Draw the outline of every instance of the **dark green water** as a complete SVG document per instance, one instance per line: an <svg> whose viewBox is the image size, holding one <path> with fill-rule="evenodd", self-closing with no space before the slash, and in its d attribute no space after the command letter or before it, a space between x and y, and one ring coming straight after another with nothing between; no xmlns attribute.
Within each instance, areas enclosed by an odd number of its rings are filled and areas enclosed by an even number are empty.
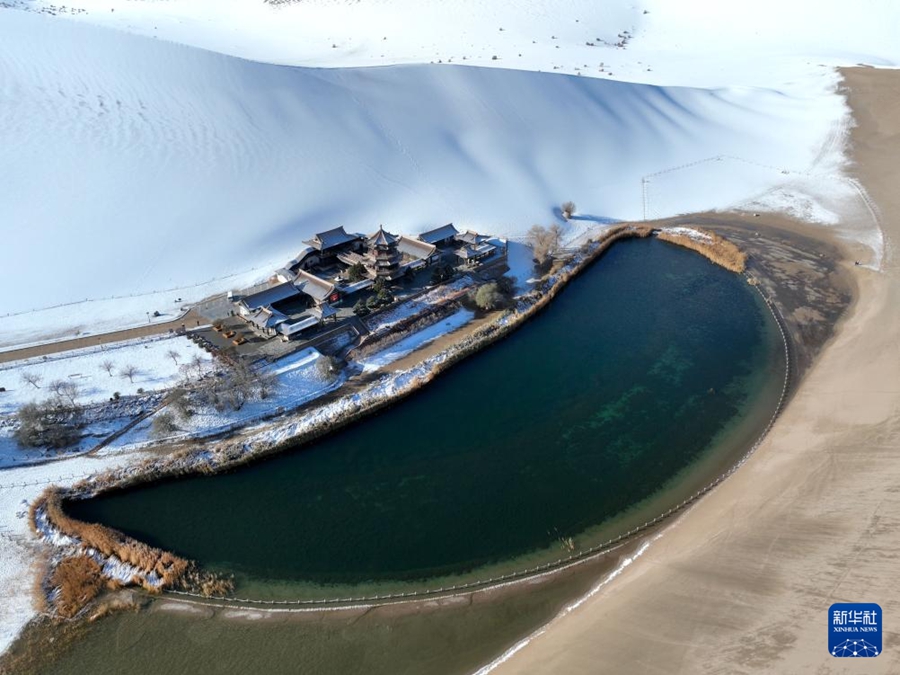
<svg viewBox="0 0 900 675"><path fill-rule="evenodd" d="M781 344L771 317L747 282L695 254L652 239L621 242L559 295L547 310L507 340L463 362L411 398L323 441L223 475L178 479L67 505L74 517L104 523L211 567L235 572L244 594L267 595L272 587L295 597L300 586L414 581L447 575L459 578L564 555L559 537L572 536L584 548L671 506L724 467L751 441L773 410L782 381Z"/></svg>

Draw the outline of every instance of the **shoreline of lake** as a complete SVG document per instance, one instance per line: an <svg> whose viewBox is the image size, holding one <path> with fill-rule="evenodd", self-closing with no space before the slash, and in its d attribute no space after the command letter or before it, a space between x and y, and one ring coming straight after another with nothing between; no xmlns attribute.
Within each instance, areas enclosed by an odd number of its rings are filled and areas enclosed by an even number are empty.
<svg viewBox="0 0 900 675"><path fill-rule="evenodd" d="M234 447L225 442L224 459L215 458L216 450L206 450L198 461L195 455L189 458L195 461L186 466L179 454L158 461L141 472L122 476L106 476L64 492L49 491L44 502L35 502L31 511L41 519L40 529L46 535L48 530L67 535L83 542L89 548L103 551L107 559L113 557L139 566L148 557L132 555L130 549L138 547L145 553L146 546L129 538L111 537L105 531L100 539L93 537L95 525L88 531L69 518L59 515L55 524L48 516L61 513L55 499L90 496L192 471L217 472L278 452L285 448L305 444L359 420L415 392L449 367L470 355L507 336L547 306L569 282L601 256L615 242L625 238L651 236L652 227L619 226L604 233L597 243L591 245L545 284L541 290L532 293L513 316L503 316L479 328L475 335L454 343L451 348L443 350L436 358L423 362L417 377L407 381L405 386L387 396L371 400L334 420L334 416L299 433L294 430L284 438L274 443L240 439L237 454ZM476 588L534 575L615 546L652 526L686 506L711 487L701 486L701 491L683 500L678 507L659 514L613 539L571 556L565 556L554 562L542 564L523 572L502 574L467 584L464 588ZM142 572L153 575L154 560L152 556ZM782 389L777 411L787 391L786 385ZM158 584L145 584L148 590L159 590ZM426 595L443 594L445 590L441 588ZM716 254L705 256L716 262ZM454 592L460 590L455 584L451 587ZM786 336L778 323L784 341ZM410 591L418 597L422 592ZM164 572L157 567L159 576ZM379 594L378 600L386 599Z"/></svg>
<svg viewBox="0 0 900 675"><path fill-rule="evenodd" d="M770 274L771 270L757 270L759 260L765 257L766 246L772 244L779 235L775 233L767 233L765 237L740 243L748 245L748 250L752 250L750 269L748 273L758 280L765 281L767 276L773 278L779 275ZM764 298L772 299L771 293L766 288L781 291L775 300L784 300L791 292L779 286L775 278L775 283L769 287L763 282L757 289ZM470 598L479 597L489 598L506 597L509 591L507 587L496 587L484 589L473 595L470 592ZM733 233L728 230L725 223L709 217L700 217L693 220L704 226L718 231L727 232L730 237ZM806 368L809 361L813 358L814 354L805 348L800 348L798 352L800 356L800 366L793 374L792 380L797 380ZM609 556L600 556L598 560L589 561L583 566L586 574L588 569L599 569L596 565L607 566L610 560ZM620 554L625 555L627 550L634 550L639 544L641 537L635 536L625 548L613 554L614 556ZM517 582L516 587L522 587L531 588L535 584L543 588L545 579L538 580L526 580L524 586ZM437 598L417 603L417 607L433 605L443 606L442 598ZM567 578L573 570L565 570L552 575L554 580ZM399 609L403 612L407 611L395 606L385 605L383 610L392 613ZM793 334L799 333L796 325L790 325L790 317L786 328ZM691 219L682 219L681 221L672 223L678 225L688 225ZM456 599L450 597L447 602L452 606ZM799 242L795 248L802 248L804 242ZM177 602L177 598L169 594L168 598ZM414 607L410 607L409 611L420 611ZM549 585L559 584L561 581L554 581ZM823 253L819 253L819 258L824 260ZM833 317L829 316L827 321L831 321ZM339 610L336 615L343 615ZM786 303L789 309L790 303Z"/></svg>

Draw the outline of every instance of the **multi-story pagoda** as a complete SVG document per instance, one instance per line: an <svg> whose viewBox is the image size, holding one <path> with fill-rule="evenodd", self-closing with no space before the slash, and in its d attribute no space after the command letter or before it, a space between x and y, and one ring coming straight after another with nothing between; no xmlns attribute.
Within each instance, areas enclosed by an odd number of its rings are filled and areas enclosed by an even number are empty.
<svg viewBox="0 0 900 675"><path fill-rule="evenodd" d="M383 226L379 226L379 230L367 239L368 255L368 262L377 277L390 281L400 277L402 273L400 266L402 255L398 248L399 237L384 231Z"/></svg>

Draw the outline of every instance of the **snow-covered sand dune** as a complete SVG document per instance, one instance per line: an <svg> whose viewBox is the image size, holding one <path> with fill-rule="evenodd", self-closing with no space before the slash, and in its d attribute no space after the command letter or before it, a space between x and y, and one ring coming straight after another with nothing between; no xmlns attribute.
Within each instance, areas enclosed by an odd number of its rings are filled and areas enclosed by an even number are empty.
<svg viewBox="0 0 900 675"><path fill-rule="evenodd" d="M533 222L550 220L555 204L572 198L586 217L629 219L644 216L643 176L671 167L701 161L690 172L667 174L663 197L653 199L653 216L731 205L762 194L788 178L839 171L840 145L822 154L822 140L840 133L845 120L844 102L838 96L789 96L769 90L661 87L554 74L448 66L407 66L367 69L304 69L273 66L28 12L0 9L0 219L7 239L0 251L0 270L16 291L3 297L0 316L75 301L184 287L244 271L275 268L294 255L307 235L340 224L363 232L381 223L411 233L448 221L509 235L522 234ZM58 334L60 325L43 326L38 312L26 318L38 339L41 328ZM823 73L816 84L820 93L837 84L836 75ZM727 155L726 165L705 159Z"/></svg>
<svg viewBox="0 0 900 675"><path fill-rule="evenodd" d="M765 0L723 2L718 0L510 0L495 2L476 0L182 0L163 2L148 0L68 0L63 10L54 0L6 0L37 11L55 11L62 16L259 61L302 66L348 67L412 63L449 62L517 69L553 71L658 84L712 87L740 85L781 88L796 84L798 76L819 71L821 64L850 64L895 65L900 59L900 7L892 0Z"/></svg>
<svg viewBox="0 0 900 675"><path fill-rule="evenodd" d="M337 224L365 231L380 222L411 233L449 220L498 233L519 234L536 221L547 221L560 200L573 199L588 220L651 217L718 207L784 208L826 223L861 192L841 173L849 120L833 66L860 63L894 67L900 60L900 4L891 0L758 0L747 2L644 0L377 0L268 3L257 0L70 0L64 10L45 0L5 0L0 11L0 274L7 291L0 300L0 346L143 321L147 312L170 312L201 295L248 283L291 257L308 234ZM0 485L0 647L5 649L31 615L32 549L24 511L48 481L66 482L130 458L105 457L6 470ZM310 68L437 63L444 64L358 70L319 70ZM872 228L851 234L879 248L879 232ZM64 15L72 21L13 10L10 6Z"/></svg>

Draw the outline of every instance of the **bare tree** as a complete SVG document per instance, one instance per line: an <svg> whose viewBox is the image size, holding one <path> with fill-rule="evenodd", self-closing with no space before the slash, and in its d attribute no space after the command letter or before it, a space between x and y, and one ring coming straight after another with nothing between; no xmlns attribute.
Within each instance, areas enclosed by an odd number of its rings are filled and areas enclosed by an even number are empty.
<svg viewBox="0 0 900 675"><path fill-rule="evenodd" d="M258 390L259 398L264 400L269 398L273 392L277 390L279 386L279 381L276 375L270 372L258 374Z"/></svg>
<svg viewBox="0 0 900 675"><path fill-rule="evenodd" d="M48 383L48 387L49 391L58 397L61 396L61 390L64 384L64 380L55 380Z"/></svg>
<svg viewBox="0 0 900 675"><path fill-rule="evenodd" d="M201 378L191 384L191 401L199 404L213 406L216 410L223 411L228 407L238 411L249 400L269 398L278 385L277 378L265 369L253 369L244 360L219 358L220 367L217 371L217 377ZM200 367L204 367L209 363L200 359ZM173 410L177 410L174 403L176 399L172 397Z"/></svg>
<svg viewBox="0 0 900 675"><path fill-rule="evenodd" d="M167 356L172 359L176 366L178 365L178 360L180 357L180 353L173 349L171 349L166 352Z"/></svg>
<svg viewBox="0 0 900 675"><path fill-rule="evenodd" d="M25 383L29 384L35 388L40 389L40 384L43 379L43 377L39 374L31 372L23 372L21 376L21 380Z"/></svg>
<svg viewBox="0 0 900 675"><path fill-rule="evenodd" d="M71 408L77 408L77 399L81 392L81 390L77 382L70 381L63 381L59 394L61 399L65 400Z"/></svg>
<svg viewBox="0 0 900 675"><path fill-rule="evenodd" d="M112 378L114 367L114 363L109 359L103 361L100 365L101 369L105 371Z"/></svg>
<svg viewBox="0 0 900 675"><path fill-rule="evenodd" d="M59 407L77 408L76 400L80 393L80 388L77 383L66 380L55 380L48 385L50 390L56 398Z"/></svg>
<svg viewBox="0 0 900 675"><path fill-rule="evenodd" d="M531 226L527 234L527 238L532 248L534 257L540 266L544 266L550 259L554 255L558 252L562 233L562 229L556 224L548 228L538 225Z"/></svg>
<svg viewBox="0 0 900 675"><path fill-rule="evenodd" d="M563 231L559 224L554 223L548 230L551 248L551 254L557 253L561 247L561 240L563 235Z"/></svg>
<svg viewBox="0 0 900 675"><path fill-rule="evenodd" d="M124 378L128 378L131 383L133 383L133 379L138 372L138 369L133 365L129 364L124 367L120 370L120 376Z"/></svg>
<svg viewBox="0 0 900 675"><path fill-rule="evenodd" d="M336 374L340 371L341 367L340 362L333 356L322 355L317 360L315 364L316 373L321 379L328 380L333 380Z"/></svg>
<svg viewBox="0 0 900 675"><path fill-rule="evenodd" d="M563 217L567 220L571 218L574 213L576 209L576 205L571 201L567 201L562 204L561 209Z"/></svg>
<svg viewBox="0 0 900 675"><path fill-rule="evenodd" d="M196 371L196 375L198 378L202 376L204 367L206 362L199 354L195 354L192 358L190 362L190 366Z"/></svg>

